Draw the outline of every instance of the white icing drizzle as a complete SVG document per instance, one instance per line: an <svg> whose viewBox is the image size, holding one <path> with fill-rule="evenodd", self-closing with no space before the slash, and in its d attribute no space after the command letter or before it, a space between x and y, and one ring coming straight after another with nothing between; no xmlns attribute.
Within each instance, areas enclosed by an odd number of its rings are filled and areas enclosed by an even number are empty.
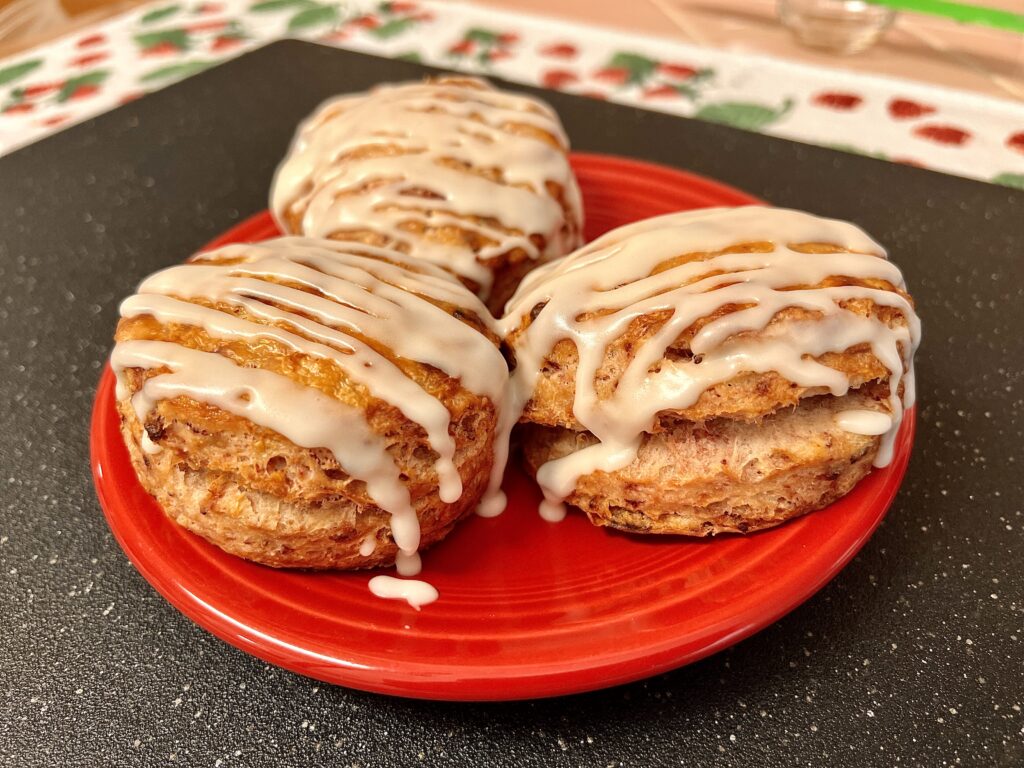
<svg viewBox="0 0 1024 768"><path fill-rule="evenodd" d="M367 535L361 542L359 549L359 554L364 557L368 557L376 551L377 543L375 533Z"/></svg>
<svg viewBox="0 0 1024 768"><path fill-rule="evenodd" d="M551 501L547 499L543 499L539 506L539 513L542 519L554 523L561 522L566 517L566 509L564 503Z"/></svg>
<svg viewBox="0 0 1024 768"><path fill-rule="evenodd" d="M159 453L162 449L159 445L153 442L144 430L140 436L140 446L145 453L152 455Z"/></svg>
<svg viewBox="0 0 1024 768"><path fill-rule="evenodd" d="M864 409L843 410L835 415L835 421L838 426L845 431L856 434L870 436L886 435L892 428L892 419L890 415L882 412Z"/></svg>
<svg viewBox="0 0 1024 768"><path fill-rule="evenodd" d="M439 596L437 589L427 582L413 579L401 579L385 575L378 575L369 580L368 585L371 592L378 597L388 599L397 599L404 600L418 611L421 607L437 600Z"/></svg>
<svg viewBox="0 0 1024 768"><path fill-rule="evenodd" d="M375 397L397 407L407 419L422 426L437 456L440 499L451 504L462 495L462 482L453 461L455 448L448 409L362 338L384 345L398 356L429 364L460 380L467 389L489 398L500 412L507 379L507 367L498 349L483 335L426 298L454 305L489 323L486 307L445 271L413 262L394 252L355 244L287 237L254 245L235 245L200 255L194 263L172 267L143 280L138 293L122 302L122 317L151 315L161 322L197 326L214 338L258 344L270 340L302 354L330 360ZM127 398L124 368L166 368L170 371L149 378L131 400L141 423L160 400L183 396L217 407L275 431L302 448L328 448L345 471L366 483L368 494L389 514L403 572L418 570L419 524L408 492L382 438L374 433L360 410L275 372L236 365L228 357L167 342L131 340L117 343L110 359L118 379L118 398ZM194 300L241 309L261 323ZM368 557L377 545L363 541L359 551ZM145 450L155 447L143 430L139 440Z"/></svg>
<svg viewBox="0 0 1024 768"><path fill-rule="evenodd" d="M414 576L419 574L422 569L422 564L419 552L407 553L400 550L396 558L396 570L402 576Z"/></svg>
<svg viewBox="0 0 1024 768"><path fill-rule="evenodd" d="M703 210L658 217L616 229L565 258L539 268L528 275L511 301L502 324L507 336L537 305L546 304L515 344L516 364L501 430L507 435L532 395L544 360L560 339L572 340L579 354L573 409L576 419L601 442L539 467L538 481L545 493L544 518L559 519L564 501L582 475L601 470L613 473L634 460L643 436L661 412L688 408L709 388L745 372L776 372L802 387L822 387L839 397L851 387L846 375L813 359L866 343L890 373L889 425L875 463L881 467L891 460L893 441L905 408L913 404L913 354L919 342L920 324L909 302L896 292L855 286L808 288L831 276L883 280L902 290L906 287L898 268L886 259L884 250L855 225L795 211L763 207ZM594 380L610 345L637 317L667 309L673 314L654 335L637 348L610 398L599 399ZM705 325L691 340L692 360L666 360L666 351L685 329L727 305L745 305ZM775 245L769 253L731 253L679 264L652 275L661 264L681 254L719 251L739 243L764 241ZM868 298L877 305L895 308L906 318L907 326L890 327L875 317L864 317L842 307L840 302ZM798 307L818 313L817 319L767 325L782 309ZM858 253L810 254L792 250L788 244L830 243Z"/></svg>
<svg viewBox="0 0 1024 768"><path fill-rule="evenodd" d="M288 210L302 210L300 233L323 238L347 230L372 230L406 246L412 255L445 267L481 286L481 295L486 295L493 279L487 261L518 247L532 259L545 260L562 255L581 244L582 206L579 190L566 156L568 142L555 111L537 99L496 90L483 80L463 79L381 86L365 94L348 95L326 102L300 126L287 157L278 168L271 192L271 208L283 230ZM402 227L409 222L427 226L453 225L476 233L495 244L478 250L430 242ZM442 164L446 160L501 173L501 182ZM527 126L549 133L559 146L516 132L514 125ZM545 188L549 180L562 186L571 219ZM546 246L540 251L530 238L531 233L544 236ZM394 148L390 155L360 156L385 147ZM475 217L501 224L474 223L460 217Z"/></svg>

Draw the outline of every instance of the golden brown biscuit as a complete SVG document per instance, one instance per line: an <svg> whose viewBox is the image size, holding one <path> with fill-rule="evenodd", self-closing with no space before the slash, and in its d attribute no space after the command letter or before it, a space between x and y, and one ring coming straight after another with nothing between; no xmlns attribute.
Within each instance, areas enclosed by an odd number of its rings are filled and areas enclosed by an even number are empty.
<svg viewBox="0 0 1024 768"><path fill-rule="evenodd" d="M525 274L539 262L563 255L581 244L582 215L579 191L567 158L568 142L557 116L549 106L531 97L499 91L480 79L448 76L423 82L381 86L367 93L340 97L324 104L299 128L289 153L278 169L271 195L271 207L284 232L387 246L452 270L497 313Z"/></svg>
<svg viewBox="0 0 1024 768"><path fill-rule="evenodd" d="M318 568L368 567L393 563L400 548L409 554L440 539L480 501L493 462L496 413L507 375L485 307L448 273L383 249L283 237L257 245L229 246L151 276L123 304L112 361L119 378L118 404L124 437L140 480L172 519L227 551L267 565Z"/></svg>
<svg viewBox="0 0 1024 768"><path fill-rule="evenodd" d="M849 492L871 469L881 438L850 433L837 426L834 415L845 409L862 408L884 412L884 403L855 394L840 398L816 397L757 420L715 419L700 424L686 421L644 436L634 461L613 473L598 471L582 476L565 502L583 510L594 524L636 532L708 536L722 532L747 533L773 526L829 504ZM568 455L598 442L592 433L528 424L521 430L525 462L533 475L545 463Z"/></svg>
<svg viewBox="0 0 1024 768"><path fill-rule="evenodd" d="M919 325L900 273L878 245L853 225L780 209L751 207L673 214L624 227L529 275L511 301L502 325L513 363L512 396L521 411L526 459L546 494L544 512L556 518L564 501L584 508L595 523L634 530L695 535L759 529L831 503L865 475L872 462L887 464L902 412L913 400L912 356L919 339ZM771 470L753 477L735 468L741 454Z"/></svg>

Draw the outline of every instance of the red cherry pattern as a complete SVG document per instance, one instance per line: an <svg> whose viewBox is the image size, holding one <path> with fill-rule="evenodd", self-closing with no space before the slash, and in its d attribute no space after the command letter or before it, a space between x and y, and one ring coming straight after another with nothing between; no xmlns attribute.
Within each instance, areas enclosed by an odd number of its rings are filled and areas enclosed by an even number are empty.
<svg viewBox="0 0 1024 768"><path fill-rule="evenodd" d="M600 81L616 85L625 83L629 79L630 75L629 69L622 67L607 67L594 73L593 77Z"/></svg>
<svg viewBox="0 0 1024 768"><path fill-rule="evenodd" d="M542 84L545 88L554 89L560 89L568 85L579 81L578 75L573 71L561 69L547 70L541 77Z"/></svg>
<svg viewBox="0 0 1024 768"><path fill-rule="evenodd" d="M658 72L669 79L678 80L683 80L691 78L698 73L696 69L687 65L668 63L663 63L658 66Z"/></svg>
<svg viewBox="0 0 1024 768"><path fill-rule="evenodd" d="M539 52L544 56L554 58L570 59L578 56L578 49L574 45L567 43L557 43L542 47Z"/></svg>
<svg viewBox="0 0 1024 768"><path fill-rule="evenodd" d="M81 48L85 48L92 47L106 43L108 38L103 34L93 34L82 38L77 41L76 47Z"/></svg>
<svg viewBox="0 0 1024 768"><path fill-rule="evenodd" d="M63 87L63 83L58 82L52 83L44 83L32 85L25 87L22 95L26 98L33 98L53 92Z"/></svg>
<svg viewBox="0 0 1024 768"><path fill-rule="evenodd" d="M77 57L69 61L69 65L75 67L85 67L102 61L108 58L110 54L104 53L94 53Z"/></svg>
<svg viewBox="0 0 1024 768"><path fill-rule="evenodd" d="M153 56L172 55L178 52L179 48L173 42L165 41L150 46L144 49L142 53L143 56Z"/></svg>
<svg viewBox="0 0 1024 768"><path fill-rule="evenodd" d="M218 52L228 50L239 46L243 41L241 38L233 36L218 36L211 44L211 51Z"/></svg>
<svg viewBox="0 0 1024 768"><path fill-rule="evenodd" d="M204 21L191 24L185 27L188 32L194 34L221 30L229 23L225 20L212 20L210 21Z"/></svg>
<svg viewBox="0 0 1024 768"><path fill-rule="evenodd" d="M448 51L450 54L461 55L472 53L475 48L475 43L471 40L462 40L449 48Z"/></svg>
<svg viewBox="0 0 1024 768"><path fill-rule="evenodd" d="M77 100L91 96L99 92L100 88L98 85L92 84L84 84L77 87L69 96L69 100Z"/></svg>
<svg viewBox="0 0 1024 768"><path fill-rule="evenodd" d="M356 18L349 22L350 26L366 29L374 29L380 26L380 21L374 14L369 14Z"/></svg>
<svg viewBox="0 0 1024 768"><path fill-rule="evenodd" d="M916 118L935 113L937 108L908 99L899 98L891 100L888 105L889 114L896 120Z"/></svg>
<svg viewBox="0 0 1024 768"><path fill-rule="evenodd" d="M679 98L680 94L676 88L670 85L660 85L647 88L642 92L642 96L647 99Z"/></svg>
<svg viewBox="0 0 1024 768"><path fill-rule="evenodd" d="M579 94L604 100L612 89L633 85L645 100L695 99L704 80L715 74L679 61L659 61L639 52L620 52L609 58L605 67L583 74L574 69L556 66L540 71L540 84L549 89L572 89ZM248 39L235 20L213 16L225 13L226 5L222 2L204 1L190 6L178 6L191 15L169 32L184 35L211 34L204 46L211 55L241 47ZM77 77L68 80L20 85L2 108L3 114L30 114L52 101L81 100L101 92L101 83L89 82L89 73L85 71L84 82L76 86ZM512 58L522 35L514 32L474 30L448 48L449 55L473 57L472 61L492 63ZM398 15L417 22L433 20L434 14L423 10L417 2L393 0L326 32L322 39L344 40L356 29L375 30ZM931 121L909 125L913 137L941 146L960 147L970 144L974 137L970 130L944 122ZM112 43L105 33L89 33L73 42L80 53L65 62L69 69L85 70L110 58L110 52L100 48ZM914 121L938 114L935 104L895 95L885 103L887 113L893 121ZM814 106L838 112L852 112L864 106L865 96L844 90L827 90L816 93L807 101ZM140 49L142 57L174 56L186 49L197 49L198 41L180 40L167 35ZM544 58L567 61L578 58L581 50L572 42L557 40L539 45L535 53ZM1002 140L1007 149L1024 155L1024 130L1015 131ZM45 113L37 119L37 125L55 125L71 117L66 115L45 117ZM924 163L909 156L893 156L891 161L920 166ZM140 96L140 91L120 96L123 102ZM596 88L586 88L588 79Z"/></svg>
<svg viewBox="0 0 1024 768"><path fill-rule="evenodd" d="M863 98L856 94L841 92L822 92L815 95L811 101L815 105L841 111L846 111L855 109L863 103Z"/></svg>
<svg viewBox="0 0 1024 768"><path fill-rule="evenodd" d="M962 146L972 138L969 132L953 126L941 124L927 124L916 128L913 132L915 136L943 145L956 146Z"/></svg>

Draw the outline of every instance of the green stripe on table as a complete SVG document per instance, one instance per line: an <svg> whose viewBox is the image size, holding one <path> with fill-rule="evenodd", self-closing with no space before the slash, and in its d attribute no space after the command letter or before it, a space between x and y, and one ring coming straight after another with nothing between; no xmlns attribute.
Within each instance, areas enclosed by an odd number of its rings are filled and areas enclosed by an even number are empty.
<svg viewBox="0 0 1024 768"><path fill-rule="evenodd" d="M1024 33L1024 15L989 7L950 2L946 0L867 0L872 4L884 6L897 10L944 17L957 22L982 25L1005 30Z"/></svg>

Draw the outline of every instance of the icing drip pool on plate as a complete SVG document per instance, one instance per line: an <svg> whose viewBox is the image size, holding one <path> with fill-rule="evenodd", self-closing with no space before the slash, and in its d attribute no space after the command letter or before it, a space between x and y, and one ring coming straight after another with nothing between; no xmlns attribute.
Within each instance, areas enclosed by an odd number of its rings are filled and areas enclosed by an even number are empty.
<svg viewBox="0 0 1024 768"><path fill-rule="evenodd" d="M401 579L385 575L380 575L371 578L368 583L370 591L379 598L404 600L418 611L423 606L438 600L439 592L429 583L413 579Z"/></svg>

